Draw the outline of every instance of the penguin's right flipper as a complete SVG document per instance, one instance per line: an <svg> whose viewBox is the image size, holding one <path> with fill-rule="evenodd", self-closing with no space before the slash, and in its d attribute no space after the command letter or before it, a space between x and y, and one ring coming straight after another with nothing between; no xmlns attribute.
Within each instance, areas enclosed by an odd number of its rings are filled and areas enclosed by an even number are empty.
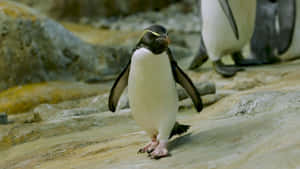
<svg viewBox="0 0 300 169"><path fill-rule="evenodd" d="M130 61L126 66L125 68L118 77L113 85L113 86L110 92L108 106L110 111L115 112L118 102L124 90L127 86L128 84L128 80L130 68Z"/></svg>
<svg viewBox="0 0 300 169"><path fill-rule="evenodd" d="M173 74L174 80L178 83L184 88L191 98L194 104L197 111L200 112L203 108L202 100L200 96L200 94L197 89L194 85L190 78L185 74L177 64L178 63L174 60L170 49L168 49L167 53L169 57Z"/></svg>
<svg viewBox="0 0 300 169"><path fill-rule="evenodd" d="M225 14L228 19L231 26L235 35L236 39L239 40L239 33L238 29L234 16L230 7L230 5L228 1L229 0L218 0Z"/></svg>

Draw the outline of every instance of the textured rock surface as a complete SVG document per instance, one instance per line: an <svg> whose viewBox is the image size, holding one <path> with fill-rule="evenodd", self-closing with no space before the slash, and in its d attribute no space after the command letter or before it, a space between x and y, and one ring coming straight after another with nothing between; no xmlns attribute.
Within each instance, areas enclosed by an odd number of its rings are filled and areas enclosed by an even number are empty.
<svg viewBox="0 0 300 169"><path fill-rule="evenodd" d="M151 25L155 23L158 24L164 25L170 30L182 32L200 32L200 25L199 21L197 5L193 0L189 2L186 0L184 2L171 5L170 7L166 8L159 12L152 11L140 13L126 17L115 20L102 19L96 20L91 20L93 21L88 20L85 22L90 22L96 27L108 28L116 30L140 30Z"/></svg>
<svg viewBox="0 0 300 169"><path fill-rule="evenodd" d="M98 95L108 91L109 87L105 85L99 85L101 84L93 85L88 85L83 83L75 82L49 82L47 83L43 83L33 84L11 88L5 91L0 93L0 112L5 112L8 114L15 114L22 113L31 109L40 104L47 103L58 103L62 101L71 100Z"/></svg>
<svg viewBox="0 0 300 169"><path fill-rule="evenodd" d="M237 168L292 169L300 166L298 158L300 154L299 147L300 136L298 131L300 118L300 78L299 61L283 64L249 69L230 79L224 79L220 77L211 70L207 70L200 73L196 72L188 72L195 82L212 78L217 85L217 95L209 98L213 100L221 96L222 99L216 103L207 107L198 115L187 100L181 102L182 107L177 117L178 121L193 126L186 135L172 139L169 146L172 156L158 161L151 160L145 155L139 155L135 152L148 141L146 134L136 125L130 114L130 109L123 110L116 113L107 112L107 94L55 104L42 104L25 114L9 116L10 124L0 126L0 169L37 168L49 169L64 168L84 168L88 169L133 168L183 168L196 169L200 168L221 169ZM242 84L232 85L241 78L242 82L246 78L256 79L259 83L252 82L248 87L242 88ZM41 120L35 120L34 116L39 116Z"/></svg>
<svg viewBox="0 0 300 169"><path fill-rule="evenodd" d="M158 161L151 160L145 155L136 154L137 150L150 140L136 124L130 114L130 109L123 109L114 114L108 111L107 103L108 97L107 90L111 87L111 83L89 85L84 83L58 82L29 85L16 87L0 93L0 111L27 112L20 114L8 114L8 124L0 126L0 169L41 168L45 169L70 168L81 169L150 168L227 169L243 168L248 169L294 169L300 167L299 126L300 116L300 61L295 61L282 64L249 68L243 72L239 72L235 77L224 79L213 71L209 61L194 72L187 72L194 82L198 84L209 81L216 84L216 94L204 96L203 101L206 106L201 113L197 114L189 97L180 102L179 112L176 119L181 123L193 126L185 135L174 138L170 141L169 148L172 156ZM49 79L48 70L53 78L87 79L91 82L99 81L113 77L120 69L119 65L125 62L120 53L125 53L129 48L119 48L95 47L80 40L53 21L48 21L52 23L46 29L51 28L51 38L45 38L42 33L37 35L43 37L43 41L37 40L32 40L32 44L40 45L49 40L52 44L44 50L51 53L50 49L57 49L61 50L52 56L59 60L66 57L59 55L69 40L76 42L83 46L72 46L71 51L87 50L87 52L96 51L97 55L90 55L102 64L95 67L97 71L83 73L86 69L83 64L78 70L76 65L84 62L80 60L71 65L72 69L64 68L66 72L72 72L62 76L58 73L62 66L58 69L45 69L45 76ZM115 46L121 43L131 46L139 35L139 31L122 32L114 30L99 30L86 28L82 29L64 24L84 41L99 45L107 44ZM175 44L172 48L178 60L183 59L197 40L196 36L192 34L187 36L179 31L175 31L171 38ZM39 17L34 14L23 12L14 3L8 3L14 5L7 8L1 8L0 16L8 12L12 23L16 20L28 20L33 24L39 24ZM11 44L18 46L17 41L22 42L19 38L2 30L1 40L9 41L15 38ZM64 32L66 36L56 37L61 33L53 33L52 24L60 27L58 32ZM28 77L32 77L31 73L24 73ZM43 33L45 28L38 27ZM56 62L53 57L50 61ZM16 26L15 33L19 31ZM36 72L41 69L34 68ZM33 66L28 66L24 71ZM15 63L21 63L17 59ZM81 53L80 57L86 55ZM110 75L103 77L99 75ZM22 37L22 34L15 34Z"/></svg>
<svg viewBox="0 0 300 169"><path fill-rule="evenodd" d="M80 25L71 23L67 23L63 22L64 27L73 33L81 39L86 42L101 46L110 46L112 50L103 49L102 51L106 51L108 57L112 55L111 59L106 59L109 68L113 70L118 71L119 65L124 66L124 63L127 63L131 49L135 46L142 32L141 31L146 27L139 27L139 29L131 30L114 30L98 29L94 27L87 25ZM178 62L181 67L186 69L189 65L191 61L191 57L195 49L197 49L198 39L198 35L194 33L188 34L176 31L170 31L169 36L171 40L171 44L170 47L175 58Z"/></svg>
<svg viewBox="0 0 300 169"><path fill-rule="evenodd" d="M158 10L167 6L171 4L174 0L163 0L165 1L157 0L142 0L144 1L136 0L91 0L85 1L79 0L42 0L44 1L36 0L13 0L18 2L23 3L32 7L36 8L42 12L47 14L55 18L60 19L77 20L83 17L92 18L106 17L117 16L122 16L132 14L138 12L150 10Z"/></svg>
<svg viewBox="0 0 300 169"><path fill-rule="evenodd" d="M42 16L35 11L22 5L6 1L0 1L0 32L1 36L0 47L0 90L13 86L27 83L54 80L84 80L96 77L103 78L107 75L111 75L119 72L121 63L126 64L123 59L128 57L128 50L120 47L116 49L109 47L94 46L83 41L76 37L62 26L52 20Z"/></svg>

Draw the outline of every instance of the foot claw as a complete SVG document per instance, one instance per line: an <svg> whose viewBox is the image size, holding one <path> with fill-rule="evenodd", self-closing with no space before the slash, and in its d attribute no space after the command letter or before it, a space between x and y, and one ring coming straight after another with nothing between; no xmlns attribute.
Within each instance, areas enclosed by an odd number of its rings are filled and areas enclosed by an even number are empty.
<svg viewBox="0 0 300 169"><path fill-rule="evenodd" d="M139 154L140 153L146 153L147 152L149 154L153 152L158 145L158 142L157 141L153 141L151 142L144 147L140 149L139 149L137 153Z"/></svg>
<svg viewBox="0 0 300 169"><path fill-rule="evenodd" d="M169 157L172 155L168 153L167 154L159 155L150 155L150 158L153 159L158 160L165 157Z"/></svg>
<svg viewBox="0 0 300 169"><path fill-rule="evenodd" d="M150 158L153 159L159 159L165 157L170 156L167 149L164 147L158 147L150 154Z"/></svg>
<svg viewBox="0 0 300 169"><path fill-rule="evenodd" d="M145 152L144 148L140 148L142 149L139 149L137 153L140 154L141 153L145 153Z"/></svg>
<svg viewBox="0 0 300 169"><path fill-rule="evenodd" d="M147 150L147 153L150 154L154 151L154 149L151 149Z"/></svg>

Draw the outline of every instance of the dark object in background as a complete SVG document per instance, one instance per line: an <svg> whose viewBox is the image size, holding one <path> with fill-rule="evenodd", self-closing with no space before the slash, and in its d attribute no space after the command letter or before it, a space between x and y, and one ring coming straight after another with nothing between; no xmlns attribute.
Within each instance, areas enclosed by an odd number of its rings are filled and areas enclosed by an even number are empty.
<svg viewBox="0 0 300 169"><path fill-rule="evenodd" d="M280 55L284 53L288 50L292 43L293 37L295 32L296 16L296 9L297 11L296 4L296 0L278 0L278 11L279 27L280 29L279 34L277 37L277 45L278 51Z"/></svg>
<svg viewBox="0 0 300 169"><path fill-rule="evenodd" d="M46 13L47 15L60 20L78 21L82 18L96 19L110 17L117 17L130 15L138 12L151 11L157 11L168 6L173 3L177 2L182 0L12 0L14 1L25 4L29 6L37 9L43 13Z"/></svg>
<svg viewBox="0 0 300 169"><path fill-rule="evenodd" d="M295 0L257 0L256 24L254 33L251 42L251 51L252 57L260 61L255 64L267 64L274 63L280 61L280 60L277 56L282 54L288 50L291 44L293 36L295 24L296 14ZM278 24L278 29L276 25L276 24Z"/></svg>
<svg viewBox="0 0 300 169"><path fill-rule="evenodd" d="M257 65L262 64L273 63L279 60L276 58L277 52L276 45L277 41L276 34L276 18L278 6L278 4L276 1L266 0L257 0L257 5L256 18L255 29L252 37L251 44L251 53L252 57L257 59Z"/></svg>
<svg viewBox="0 0 300 169"><path fill-rule="evenodd" d="M240 4L235 4L233 0L231 5L228 0L219 0L219 5L222 9L224 17L226 16L232 30L236 39L224 37L225 35L219 32L224 32L220 29L213 29L214 27L207 28L211 25L221 25L219 22L225 18L217 18L216 15L211 14L211 10L209 3L207 3L211 1L202 1L200 0L198 6L199 4L199 20L201 27L201 34L200 41L200 45L199 49L197 53L194 57L188 69L194 69L203 64L208 58L208 52L212 55L218 55L213 58L212 58L215 71L225 77L231 77L235 75L238 71L242 71L244 69L234 66L237 65L247 65L252 64L257 62L256 59L244 59L240 51L244 45L249 42L254 28L255 19L256 1L245 1ZM226 65L221 61L221 57L219 55L223 55L226 54L230 54L235 61L235 65ZM222 24L222 29L228 28L226 23ZM242 20L247 19L248 25L243 24ZM206 26L202 27L203 23L201 22L205 22ZM219 45L225 42L228 44ZM211 51L206 51L209 47ZM218 5L213 3L210 5ZM216 6L214 10L219 8ZM240 8L244 8L244 10L240 10ZM206 38L208 42L204 42ZM239 20L236 23L236 18ZM215 22L214 20L220 20ZM210 36L215 38L209 38ZM209 44L210 46L205 46ZM205 9L209 8L209 10ZM209 6L202 6L207 5ZM235 7L232 9L230 8ZM207 31L212 30L214 31Z"/></svg>
<svg viewBox="0 0 300 169"><path fill-rule="evenodd" d="M232 58L234 59L236 65L245 66L255 65L270 64L275 63L280 61L279 56L287 52L291 45L293 39L296 20L296 0L257 0L256 18L255 25L255 29L251 41L251 59L244 59L239 52L232 54ZM201 38L200 46L199 50L189 68L191 69L195 69L206 61L208 57L205 48L205 46Z"/></svg>
<svg viewBox="0 0 300 169"><path fill-rule="evenodd" d="M1 114L0 112L0 125L3 124L8 124L8 118L6 113L2 112Z"/></svg>

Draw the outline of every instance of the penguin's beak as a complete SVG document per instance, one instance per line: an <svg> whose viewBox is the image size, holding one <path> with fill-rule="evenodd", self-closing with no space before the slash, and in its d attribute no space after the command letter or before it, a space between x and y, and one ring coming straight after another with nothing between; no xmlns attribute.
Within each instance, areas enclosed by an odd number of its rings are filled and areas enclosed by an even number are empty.
<svg viewBox="0 0 300 169"><path fill-rule="evenodd" d="M170 38L166 35L167 36L163 36L161 37L165 44L169 45L171 43Z"/></svg>
<svg viewBox="0 0 300 169"><path fill-rule="evenodd" d="M162 45L167 46L170 44L170 40L168 36L161 36L157 38L157 42Z"/></svg>
<svg viewBox="0 0 300 169"><path fill-rule="evenodd" d="M171 41L167 35L166 37L166 41L168 45L172 42Z"/></svg>

